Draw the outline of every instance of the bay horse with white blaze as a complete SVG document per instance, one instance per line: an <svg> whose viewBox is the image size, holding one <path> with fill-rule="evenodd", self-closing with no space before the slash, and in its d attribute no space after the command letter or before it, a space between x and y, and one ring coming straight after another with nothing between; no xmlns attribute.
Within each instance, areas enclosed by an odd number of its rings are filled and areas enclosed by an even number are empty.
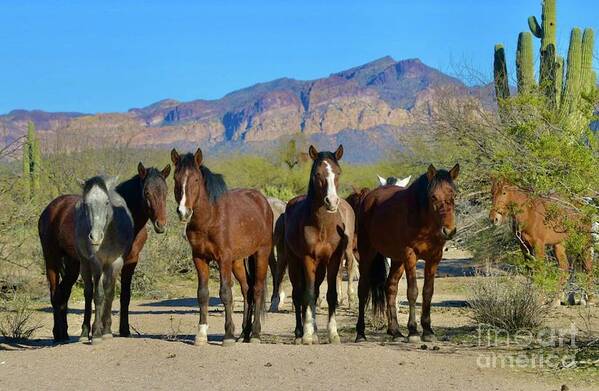
<svg viewBox="0 0 599 391"><path fill-rule="evenodd" d="M75 206L81 199L81 195L62 195L51 201L41 214L38 224L38 230L45 262L46 272L54 315L53 335L56 342L68 341L68 325L67 320L68 302L72 288L79 275L80 263L75 247L74 219ZM128 309L130 298L132 276L141 251L147 238L146 224L150 219L157 233L164 233L166 225L166 204L167 190L166 179L170 172L170 164L161 171L153 167L147 168L140 162L138 166L138 174L118 185L115 190L126 202L134 220L134 240L129 253L125 258L125 263L121 272L120 336L129 336ZM85 319L88 324L91 317L91 296L86 296Z"/></svg>
<svg viewBox="0 0 599 391"><path fill-rule="evenodd" d="M180 155L174 148L171 152L171 159L175 166L174 190L179 218L186 226L185 232L192 250L192 254L198 277L198 286L197 295L200 311L198 330L195 339L195 345L207 344L209 288L209 262L214 260L218 264L220 275L220 298L225 307L225 331L223 346L232 345L235 341L235 330L232 318L233 304L231 272L235 275L240 284L244 300L244 308L242 337L245 342L260 343L261 323L265 302L265 282L272 246L273 212L265 197L258 191L251 189L240 189L228 190L222 176L211 172L203 163L202 151ZM249 266L246 273L245 257Z"/></svg>
<svg viewBox="0 0 599 391"><path fill-rule="evenodd" d="M297 197L288 202L285 213L284 236L284 252L289 268L289 275L293 288L292 296L296 314L295 343L311 344L317 341L315 315L315 303L321 285L326 274L328 287L327 298L329 319L328 326L329 343L339 343L340 339L336 328L335 313L337 302L337 278L340 264L344 255L353 263L353 254L350 243L353 239L354 220L351 208L348 203L337 195L338 182L341 171L338 162L343 154L343 147L339 146L335 152L319 152L311 145L308 153L313 161L309 181L308 194ZM352 219L350 225L344 222L343 215L351 215Z"/></svg>
<svg viewBox="0 0 599 391"><path fill-rule="evenodd" d="M374 189L366 195L360 204L357 218L358 224L358 241L360 276L358 288L359 308L356 342L365 341L365 308L370 295L375 313L383 312L386 306L388 325L387 333L395 339L402 338L397 321L396 299L399 280L405 268L407 278L407 295L409 304L408 341L413 342L419 339L416 322L415 308L418 291L416 279L416 264L418 259L425 260L425 275L421 319L423 341L434 341L434 335L431 325L430 310L437 267L442 258L445 242L453 237L456 231L454 203L455 189L454 181L460 172L457 164L449 171L436 169L433 165L405 190L394 186L385 186ZM391 265L388 278L386 278L384 257L391 257Z"/></svg>

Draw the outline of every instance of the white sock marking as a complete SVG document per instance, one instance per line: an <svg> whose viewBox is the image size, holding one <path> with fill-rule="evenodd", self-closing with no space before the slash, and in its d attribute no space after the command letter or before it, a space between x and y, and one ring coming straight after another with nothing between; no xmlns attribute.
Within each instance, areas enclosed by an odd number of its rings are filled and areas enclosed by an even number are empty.
<svg viewBox="0 0 599 391"><path fill-rule="evenodd" d="M306 310L306 316L304 322L304 337L308 336L312 336L314 332L313 320L312 311L310 305Z"/></svg>

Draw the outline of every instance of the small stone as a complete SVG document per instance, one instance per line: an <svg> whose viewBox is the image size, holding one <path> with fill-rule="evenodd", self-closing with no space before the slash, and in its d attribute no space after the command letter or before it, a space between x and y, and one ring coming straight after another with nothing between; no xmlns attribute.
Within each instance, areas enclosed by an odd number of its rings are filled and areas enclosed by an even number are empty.
<svg viewBox="0 0 599 391"><path fill-rule="evenodd" d="M561 387L561 391L568 391L569 389L570 388L566 385L564 383Z"/></svg>
<svg viewBox="0 0 599 391"><path fill-rule="evenodd" d="M440 347L436 345L432 347L432 350L437 351L441 350L440 349Z"/></svg>
<svg viewBox="0 0 599 391"><path fill-rule="evenodd" d="M167 357L168 359L173 358L177 357L176 356L176 354L174 353L170 353Z"/></svg>
<svg viewBox="0 0 599 391"><path fill-rule="evenodd" d="M422 344L420 347L421 350L427 350L428 348L429 347L425 344Z"/></svg>
<svg viewBox="0 0 599 391"><path fill-rule="evenodd" d="M263 366L268 367L272 367L272 363L268 362Z"/></svg>

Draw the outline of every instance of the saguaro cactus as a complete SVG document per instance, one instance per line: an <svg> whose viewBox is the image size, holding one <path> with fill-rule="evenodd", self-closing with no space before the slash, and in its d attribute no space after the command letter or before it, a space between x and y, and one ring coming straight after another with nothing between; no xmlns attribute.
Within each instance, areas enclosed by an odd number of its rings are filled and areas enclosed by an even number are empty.
<svg viewBox="0 0 599 391"><path fill-rule="evenodd" d="M520 32L518 39L518 43L516 65L517 71L518 93L528 93L535 84L534 76L533 62L533 46L531 33L527 32Z"/></svg>
<svg viewBox="0 0 599 391"><path fill-rule="evenodd" d="M567 69L564 86L561 99L561 113L565 116L575 111L580 96L581 82L582 47L582 35L579 28L574 28L571 32L569 50L567 60Z"/></svg>
<svg viewBox="0 0 599 391"><path fill-rule="evenodd" d="M593 68L594 31L590 28L585 28L582 39L581 76L581 92L585 95L591 94L596 88L596 74Z"/></svg>
<svg viewBox="0 0 599 391"><path fill-rule="evenodd" d="M29 121L26 141L23 146L23 173L22 177L23 181L23 189L26 197L30 199L32 195L36 195L40 188L41 156L40 144L35 131L35 125Z"/></svg>
<svg viewBox="0 0 599 391"><path fill-rule="evenodd" d="M494 67L494 76L496 96L498 100L501 99L506 99L510 97L508 76L505 55L505 50L503 45L499 44L495 46Z"/></svg>

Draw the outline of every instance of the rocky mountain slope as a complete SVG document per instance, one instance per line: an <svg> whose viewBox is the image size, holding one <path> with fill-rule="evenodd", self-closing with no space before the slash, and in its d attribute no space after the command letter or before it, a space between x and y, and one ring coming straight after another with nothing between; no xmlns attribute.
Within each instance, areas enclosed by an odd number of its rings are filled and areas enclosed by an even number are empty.
<svg viewBox="0 0 599 391"><path fill-rule="evenodd" d="M106 139L112 142L126 142L135 147L160 147L200 145L209 148L226 149L230 146L242 146L271 143L283 136L302 132L309 137L336 141L340 137L349 135L362 143L366 140L408 127L420 113L426 115L434 101L434 93L448 86L464 94L474 93L480 94L482 90L468 88L461 81L426 65L417 59L396 61L390 57L385 57L311 82L284 78L254 85L228 94L217 100L196 100L187 102L165 99L146 107L130 109L127 113L115 113L88 115L77 113L51 113L16 110L0 117L0 143L7 144L26 132L27 121L33 121L45 140L45 148L49 150L68 141L77 140L77 146L81 146L81 140L85 140L85 145L99 143ZM482 93L488 95L487 88Z"/></svg>

